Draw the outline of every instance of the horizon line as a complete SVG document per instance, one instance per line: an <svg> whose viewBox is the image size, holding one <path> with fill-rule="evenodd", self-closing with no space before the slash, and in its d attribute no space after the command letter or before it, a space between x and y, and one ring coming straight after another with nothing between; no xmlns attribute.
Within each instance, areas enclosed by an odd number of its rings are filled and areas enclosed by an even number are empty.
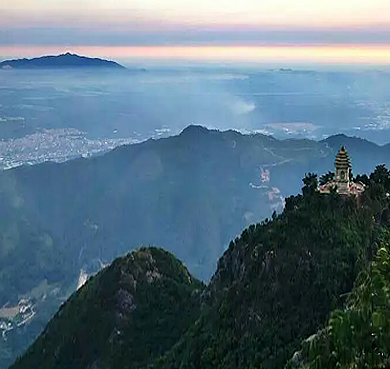
<svg viewBox="0 0 390 369"><path fill-rule="evenodd" d="M258 62L258 63L275 61L292 62L308 62L338 65L348 63L359 65L390 65L390 44L376 44L356 44L298 45L244 45L240 44L232 45L189 45L123 46L114 46L106 45L94 46L88 45L82 46L60 45L55 46L25 45L0 46L0 58L27 58L71 53L86 56L112 59L141 60L151 60L206 61Z"/></svg>

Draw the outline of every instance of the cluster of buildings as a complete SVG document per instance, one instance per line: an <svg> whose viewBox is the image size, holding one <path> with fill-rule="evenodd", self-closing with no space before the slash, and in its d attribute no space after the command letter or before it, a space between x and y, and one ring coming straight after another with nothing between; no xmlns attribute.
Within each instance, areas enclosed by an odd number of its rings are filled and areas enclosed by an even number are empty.
<svg viewBox="0 0 390 369"><path fill-rule="evenodd" d="M88 157L93 155L111 150L118 146L126 144L138 142L136 139L117 138L113 139L88 139L84 133L72 128L65 128L61 129L53 129L40 131L23 137L9 140L0 140L0 170L9 169L18 166L26 164L32 165L48 161L61 162L80 157Z"/></svg>
<svg viewBox="0 0 390 369"><path fill-rule="evenodd" d="M14 328L19 327L25 324L32 319L35 314L34 307L32 301L28 299L21 299L18 304L18 305L10 307L4 307L0 309L0 333L5 340L7 332L12 331Z"/></svg>

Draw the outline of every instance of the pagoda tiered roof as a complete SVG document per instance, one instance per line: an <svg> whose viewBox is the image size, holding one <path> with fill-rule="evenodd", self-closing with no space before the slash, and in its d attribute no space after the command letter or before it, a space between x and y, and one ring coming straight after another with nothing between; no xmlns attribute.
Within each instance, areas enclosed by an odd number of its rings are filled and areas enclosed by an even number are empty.
<svg viewBox="0 0 390 369"><path fill-rule="evenodd" d="M335 161L335 165L336 167L340 167L351 168L350 158L349 157L344 146L342 146L338 153L337 153Z"/></svg>

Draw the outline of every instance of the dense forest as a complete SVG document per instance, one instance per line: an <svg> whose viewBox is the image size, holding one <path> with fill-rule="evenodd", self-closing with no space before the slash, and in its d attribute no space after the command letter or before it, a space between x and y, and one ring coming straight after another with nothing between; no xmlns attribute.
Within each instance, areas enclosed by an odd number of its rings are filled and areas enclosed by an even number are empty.
<svg viewBox="0 0 390 369"><path fill-rule="evenodd" d="M373 228L371 207L362 206L355 198L339 196L336 192L326 196L317 193L317 176L310 174L305 177L302 195L287 198L284 212L278 216L274 214L273 219L250 227L243 232L240 238L231 243L229 249L221 259L216 273L209 287L211 295L207 308L203 309L199 322L189 330L184 338L155 366L166 368L238 368L279 368L285 365L299 347L301 341L323 325L332 309L342 306L345 293L351 291L355 279L366 264L366 256L371 243Z"/></svg>
<svg viewBox="0 0 390 369"><path fill-rule="evenodd" d="M343 309L339 309L332 312L327 326L305 340L302 344L302 349L296 353L287 365L288 369L297 368L306 369L329 368L388 368L390 364L390 321L389 317L390 301L390 257L388 245L379 250L370 268L362 271L358 277L355 287L349 295L346 303Z"/></svg>
<svg viewBox="0 0 390 369"><path fill-rule="evenodd" d="M91 280L62 307L44 332L12 369L57 368L258 368L270 369L284 367L291 368L383 368L389 365L390 300L389 296L390 174L385 166L378 166L370 176L356 176L368 186L359 198L340 195L335 191L327 195L319 194L317 176L309 173L304 179L301 194L287 198L284 211L244 230L240 237L231 242L228 249L219 261L215 274L207 287L196 281L172 255L153 249L142 249L136 259L150 253L155 261L143 263L141 277L133 277L139 267L127 258L118 260ZM117 296L123 287L140 303L133 304L127 297L122 309ZM127 323L118 327L116 319L123 315ZM147 282L139 283L135 293L132 289L137 278ZM155 278L161 274L168 278Z"/></svg>
<svg viewBox="0 0 390 369"><path fill-rule="evenodd" d="M372 208L374 225L372 241L368 250L365 264L355 281L353 290L347 294L346 301L343 307L332 311L327 325L302 342L301 350L296 352L292 359L288 363L287 368L315 369L322 368L388 368L390 364L390 253L389 208L390 174L386 166L380 165L370 177L361 176L357 177L368 186L362 198L362 206Z"/></svg>
<svg viewBox="0 0 390 369"><path fill-rule="evenodd" d="M125 362L128 368L137 368L163 353L174 344L195 320L200 310L200 294L205 286L190 275L187 269L172 255L162 249L154 248L142 248L116 260L112 265L93 278L63 305L42 334L23 359L17 361L14 367L24 367L41 369L64 368L80 369L90 367L102 368L111 367L121 368Z"/></svg>

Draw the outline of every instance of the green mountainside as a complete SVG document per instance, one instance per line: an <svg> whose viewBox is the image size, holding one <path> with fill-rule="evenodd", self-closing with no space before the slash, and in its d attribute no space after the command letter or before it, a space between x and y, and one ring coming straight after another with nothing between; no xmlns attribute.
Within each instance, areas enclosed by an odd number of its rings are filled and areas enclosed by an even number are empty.
<svg viewBox="0 0 390 369"><path fill-rule="evenodd" d="M164 250L155 248L142 248L114 261L107 269L91 279L63 305L37 341L28 351L24 359L16 363L14 367L43 368L94 368L121 367L123 362L128 363L128 368L138 368L152 359L161 355L174 344L195 320L200 310L200 297L204 285L190 275L187 269L173 256Z"/></svg>
<svg viewBox="0 0 390 369"><path fill-rule="evenodd" d="M116 258L144 245L156 245L167 250L183 261L193 275L207 281L211 278L220 257L228 247L230 241L249 225L271 216L274 210L280 213L287 197L300 191L303 174L312 171L323 173L333 169L335 154L343 143L351 156L354 174L371 172L378 163L390 164L390 146L379 146L362 139L338 135L319 142L308 140L279 140L259 134L244 135L234 131L220 132L197 126L190 126L177 136L120 147L104 155L86 159L78 159L59 164L51 163L22 167L0 172L0 368L4 369L34 341L57 309L77 288L79 277L84 274L93 275Z"/></svg>
<svg viewBox="0 0 390 369"><path fill-rule="evenodd" d="M163 368L281 368L293 354L302 340L323 324L331 309L341 305L340 295L350 291L356 277L364 262L364 256L370 241L372 229L370 213L359 208L353 199L343 199L336 195L324 196L317 194L287 198L286 210L272 221L250 227L232 244L219 262L217 271L209 287L212 295L208 308L204 309L199 324L193 327L182 340L156 367Z"/></svg>
<svg viewBox="0 0 390 369"><path fill-rule="evenodd" d="M177 260L158 249L143 249L130 255L152 254L157 261L164 254L164 263L156 268L164 272L174 284L160 284L160 278L148 280L147 276L156 275L153 263L145 263L143 283L137 283L136 295L131 288L134 278L127 278L122 269L133 275L139 269L136 263L129 261L129 256L118 260L91 280L64 305L52 320L44 332L12 369L61 368L257 368L308 367L313 359L303 346L308 338L326 328L329 316L331 325L336 316L345 315L345 320L364 299L356 299L364 288L359 287L370 269L372 256L381 246L389 243L390 212L389 208L390 174L384 166L380 166L368 177L360 177L367 185L366 191L358 198L341 196L334 192L324 196L317 192L317 177L311 174L305 176L301 195L289 197L282 213L244 230L219 260L217 269L207 288L193 279ZM377 301L382 315L374 322L387 329L389 325L387 288L386 263L378 260L374 267L379 297ZM126 317L124 326L117 322L118 312L117 294L123 283L134 298L136 308L131 304L125 304L122 313ZM315 358L321 354L326 357L326 351L314 355L314 363L310 368L339 368L366 367L342 365L345 356L319 365ZM378 316L369 312L366 301L362 325L365 333L373 327L366 320ZM390 357L383 349L379 356L378 369ZM352 364L360 350L351 350ZM166 324L164 331L158 323L162 319ZM114 340L116 329L120 331L118 341ZM324 340L319 332L316 342ZM166 263L176 266L165 268ZM138 330L132 325L138 323ZM183 288L179 294L177 287Z"/></svg>
<svg viewBox="0 0 390 369"><path fill-rule="evenodd" d="M371 246L368 251L368 261L357 277L355 281L353 290L347 296L344 306L332 311L327 325L323 327L302 342L300 350L296 352L288 363L285 369L350 368L388 368L390 364L390 236L389 228L390 224L389 194L390 190L390 173L384 165L377 167L374 173L368 178L364 176L360 178L370 187L366 191L362 200L362 206L372 208L374 225Z"/></svg>
<svg viewBox="0 0 390 369"><path fill-rule="evenodd" d="M344 309L333 310L327 326L303 341L301 350L296 352L293 357L288 363L287 369L298 368L304 369L327 368L388 368L390 364L390 318L389 314L390 302L389 292L390 288L390 258L389 247L388 243L379 250L370 268L362 271L357 279L356 284L346 303Z"/></svg>

